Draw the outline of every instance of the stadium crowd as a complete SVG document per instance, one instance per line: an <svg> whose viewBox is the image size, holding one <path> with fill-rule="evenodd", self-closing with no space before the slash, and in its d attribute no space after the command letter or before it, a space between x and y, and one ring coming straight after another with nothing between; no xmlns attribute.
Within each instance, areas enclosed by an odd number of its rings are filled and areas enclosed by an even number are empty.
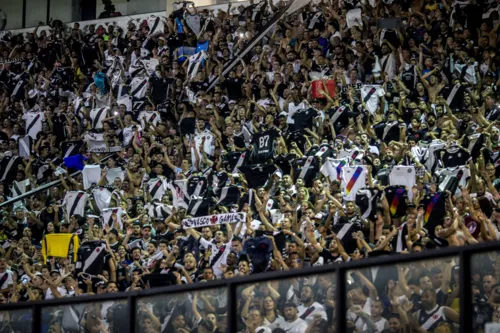
<svg viewBox="0 0 500 333"><path fill-rule="evenodd" d="M500 108L497 103L500 80L498 0L376 0L314 1L296 11L281 16L288 3L265 1L244 6L234 2L216 13L180 2L171 16L130 22L126 31L113 24L68 26L57 20L51 22L50 29L26 34L5 33L0 41L0 203L58 179L59 185L1 207L0 241L0 304L146 289L166 285L185 284L321 265L334 265L375 256L403 254L439 248L497 241L500 236ZM347 296L349 332L456 332L458 328L460 281L456 257L444 260L366 269L350 273ZM335 279L327 275L250 285L239 292L239 333L292 333L335 332L335 296ZM137 332L226 333L227 294L216 290L139 301ZM98 305L81 305L44 315L42 332L124 332L125 305L109 302ZM484 332L485 323L500 323L500 253L490 253L473 262L474 332ZM1 313L0 332L19 332L27 315ZM279 16L277 25L259 40L259 32Z"/></svg>

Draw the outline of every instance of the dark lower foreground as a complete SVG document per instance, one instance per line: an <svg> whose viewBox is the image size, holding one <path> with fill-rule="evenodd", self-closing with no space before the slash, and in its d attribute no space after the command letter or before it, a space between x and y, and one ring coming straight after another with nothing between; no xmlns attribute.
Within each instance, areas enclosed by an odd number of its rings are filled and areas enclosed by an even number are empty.
<svg viewBox="0 0 500 333"><path fill-rule="evenodd" d="M491 243L461 248L451 248L408 255L380 257L357 262L254 275L250 277L152 289L140 292L122 293L104 293L97 296L71 297L50 301L4 305L0 307L0 332L76 332L197 332L217 331L222 332L280 332L292 327L298 332L305 332L309 326L319 332L350 332L355 326L368 332L383 328L388 332L421 331L436 332L481 332L483 327L496 327L498 301L495 297L498 279L496 272L499 243ZM386 311L393 312L383 318L379 316ZM414 275L417 271L430 273L423 275ZM370 316L361 315L363 308ZM422 311L433 314L426 317ZM449 292L440 292L447 287Z"/></svg>

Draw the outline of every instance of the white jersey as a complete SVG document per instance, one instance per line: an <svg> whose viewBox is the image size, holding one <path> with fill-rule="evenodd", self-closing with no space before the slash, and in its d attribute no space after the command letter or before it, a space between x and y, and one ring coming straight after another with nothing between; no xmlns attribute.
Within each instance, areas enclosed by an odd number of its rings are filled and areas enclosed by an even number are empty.
<svg viewBox="0 0 500 333"><path fill-rule="evenodd" d="M107 148L107 146L104 140L104 134L102 133L86 133L84 137L84 139L87 143L90 149L92 150L99 149L103 149Z"/></svg>
<svg viewBox="0 0 500 333"><path fill-rule="evenodd" d="M110 229L114 227L113 215L116 215L120 230L124 229L123 228L123 223L121 217L123 215L123 211L121 207L114 207L112 208L107 208L102 210L102 214L103 220L104 225L109 225Z"/></svg>
<svg viewBox="0 0 500 333"><path fill-rule="evenodd" d="M200 155L200 159L201 157L201 153L199 150L199 148L204 138L204 143L203 148L204 152L209 156L214 156L215 148L215 138L211 131L207 129L203 131L195 134L192 138L193 140L194 138L195 147L191 148L192 162L193 167L195 165L195 161L196 159L194 149L196 149Z"/></svg>
<svg viewBox="0 0 500 333"><path fill-rule="evenodd" d="M86 190L92 186L92 185L96 185L98 183L101 176L101 169L100 165L86 165L82 171L83 183L84 189Z"/></svg>
<svg viewBox="0 0 500 333"><path fill-rule="evenodd" d="M442 177L441 181L440 181L438 186L440 191L444 191L452 177L457 177L459 180L458 185L465 188L468 180L471 176L469 168L462 166L446 168L440 170L435 174L439 177ZM458 187L455 192L455 196L461 196L461 191Z"/></svg>
<svg viewBox="0 0 500 333"><path fill-rule="evenodd" d="M278 315L274 321L272 322L271 322L266 318L264 318L263 322L263 326L269 328L270 330L274 330L276 328L281 327L281 326L285 321L285 319L281 316Z"/></svg>
<svg viewBox="0 0 500 333"><path fill-rule="evenodd" d="M199 240L201 245L206 249L210 249L211 255L209 261L210 265L213 269L214 275L218 278L223 278L223 273L221 269L221 264L226 263L227 256L230 252L231 248L231 242L224 244L220 247L217 247L217 245L211 242L206 240L202 237Z"/></svg>
<svg viewBox="0 0 500 333"><path fill-rule="evenodd" d="M146 124L152 124L157 127L157 125L161 119L160 117L160 113L157 111L140 111L138 119L141 123L141 127L145 128Z"/></svg>
<svg viewBox="0 0 500 333"><path fill-rule="evenodd" d="M285 321L281 324L280 323L280 328L284 330L285 332L290 333L305 333L307 330L308 326L306 321L302 319L298 318L293 322Z"/></svg>
<svg viewBox="0 0 500 333"><path fill-rule="evenodd" d="M339 159L327 158L320 170L322 174L330 179L330 181L341 181L342 172L342 168L345 166L349 166L348 159L349 158Z"/></svg>
<svg viewBox="0 0 500 333"><path fill-rule="evenodd" d="M425 163L425 165L426 169L430 172L432 172L432 169L436 161L435 151L436 151L445 147L445 143L443 141L439 140L433 140L429 146L428 149L428 157Z"/></svg>
<svg viewBox="0 0 500 333"><path fill-rule="evenodd" d="M136 77L134 78L133 78L130 84L130 91L129 95L134 98L140 99L145 97L148 86L148 78L142 78Z"/></svg>
<svg viewBox="0 0 500 333"><path fill-rule="evenodd" d="M366 104L366 107L371 114L375 113L379 105L379 99L385 95L385 92L383 88L379 85L364 85L361 89L361 97L362 101Z"/></svg>
<svg viewBox="0 0 500 333"><path fill-rule="evenodd" d="M27 135L28 135L35 140L37 139L38 132L39 133L42 129L42 124L45 119L44 113L42 112L28 112L23 115L23 118L26 122L25 126Z"/></svg>
<svg viewBox="0 0 500 333"><path fill-rule="evenodd" d="M340 159L345 159L347 158L349 162L356 161L354 162L359 162L362 160L363 156L363 152L359 149L355 147L351 149L343 149L339 152L337 157Z"/></svg>
<svg viewBox="0 0 500 333"><path fill-rule="evenodd" d="M367 170L366 166L360 166L350 166L342 168L342 180L341 185L342 191L344 195L344 199L348 201L354 201L357 191L365 186L366 180Z"/></svg>
<svg viewBox="0 0 500 333"><path fill-rule="evenodd" d="M147 184L148 191L152 197L152 201L156 199L161 201L167 189L167 183L166 179L162 176L155 178L149 180Z"/></svg>
<svg viewBox="0 0 500 333"><path fill-rule="evenodd" d="M385 72L388 77L392 80L396 74L396 59L394 53L391 52L381 58L380 63L382 72Z"/></svg>
<svg viewBox="0 0 500 333"><path fill-rule="evenodd" d="M103 121L107 116L109 109L109 107L102 107L100 108L95 108L90 111L91 125L93 129L102 129L103 127Z"/></svg>
<svg viewBox="0 0 500 333"><path fill-rule="evenodd" d="M96 204L100 211L101 211L106 208L108 208L111 202L112 194L110 190L104 187L99 187L101 188L97 188L93 189L92 193Z"/></svg>
<svg viewBox="0 0 500 333"><path fill-rule="evenodd" d="M85 216L85 210L86 204L89 198L89 196L86 192L82 191L71 191L66 193L64 200L66 204L66 211L70 217L77 214L81 216Z"/></svg>
<svg viewBox="0 0 500 333"><path fill-rule="evenodd" d="M120 178L121 181L123 181L125 177L124 172L121 167L117 167L115 168L107 169L106 179L109 184L111 184L114 182L115 178Z"/></svg>
<svg viewBox="0 0 500 333"><path fill-rule="evenodd" d="M134 134L133 129L134 124L133 126L131 126L123 128L122 132L123 138L123 145L125 146L129 146L131 143L133 139Z"/></svg>
<svg viewBox="0 0 500 333"><path fill-rule="evenodd" d="M189 195L187 189L188 179L184 179L182 180L176 180L168 184L167 187L171 190L172 196L172 202L173 206L178 208L181 207L187 210L189 206Z"/></svg>
<svg viewBox="0 0 500 333"><path fill-rule="evenodd" d="M296 123L295 122L294 118L293 120L293 115L299 110L307 108L306 107L306 103L304 102L302 102L296 105L293 102L288 104L288 112L287 123L292 124Z"/></svg>
<svg viewBox="0 0 500 333"><path fill-rule="evenodd" d="M416 182L416 175L414 166L407 166L397 165L392 168L390 173L389 178L390 185L406 186L409 200L412 201L413 193L412 189Z"/></svg>
<svg viewBox="0 0 500 333"><path fill-rule="evenodd" d="M322 319L327 320L327 317L326 312L323 306L317 302L314 302L311 306L307 307L303 305L299 305L297 308L298 312L299 319L300 318L306 321L309 325L313 322L316 315L320 315Z"/></svg>
<svg viewBox="0 0 500 333"><path fill-rule="evenodd" d="M0 287L0 289L7 289L9 285L13 285L13 281L12 272L13 271L7 270L3 273L0 273L0 280L4 279L4 276L7 275L6 279Z"/></svg>

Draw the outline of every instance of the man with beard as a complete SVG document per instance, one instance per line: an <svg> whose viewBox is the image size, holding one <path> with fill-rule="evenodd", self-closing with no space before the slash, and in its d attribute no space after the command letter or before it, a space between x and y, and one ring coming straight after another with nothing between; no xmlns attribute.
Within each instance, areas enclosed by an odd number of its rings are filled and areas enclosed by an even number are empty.
<svg viewBox="0 0 500 333"><path fill-rule="evenodd" d="M284 316L286 321L279 326L288 333L304 333L307 331L308 325L306 321L300 318L299 319L297 305L291 302L289 302L284 305Z"/></svg>
<svg viewBox="0 0 500 333"><path fill-rule="evenodd" d="M398 314L394 313L388 317L388 328L384 329L381 333L404 333L404 326L402 323L401 317Z"/></svg>
<svg viewBox="0 0 500 333"><path fill-rule="evenodd" d="M428 289L423 291L421 302L422 308L413 314L414 318L420 327L425 330L429 332L433 332L441 323L447 322L451 322L458 323L459 319L459 314L454 310L450 308L445 306L441 306L436 303L436 292L432 289Z"/></svg>
<svg viewBox="0 0 500 333"><path fill-rule="evenodd" d="M305 320L309 325L319 316L324 319L327 320L326 312L325 311L324 306L315 301L315 292L312 286L307 285L302 288L300 299L302 304L297 307L298 313L299 318Z"/></svg>

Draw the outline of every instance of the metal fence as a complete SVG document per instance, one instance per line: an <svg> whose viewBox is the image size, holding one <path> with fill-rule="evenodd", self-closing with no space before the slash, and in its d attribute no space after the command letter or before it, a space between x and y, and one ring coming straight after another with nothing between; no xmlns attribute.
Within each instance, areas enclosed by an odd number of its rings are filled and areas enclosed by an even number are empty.
<svg viewBox="0 0 500 333"><path fill-rule="evenodd" d="M217 289L224 291L227 296L227 304L228 332L237 332L238 308L237 291L239 287L266 281L287 279L322 274L334 274L336 282L335 288L337 297L335 301L336 327L336 332L346 332L346 290L348 283L345 275L348 271L371 267L431 260L454 256L459 258L460 274L460 313L459 332L467 333L472 332L472 316L473 310L471 280L471 259L473 255L500 250L500 242L491 242L465 247L456 247L432 250L412 254L372 258L335 265L327 265L283 272L264 273L245 277L238 277L226 280L217 280L204 283L197 283L179 286L179 285L144 290L139 292L117 293L94 296L69 297L52 300L19 303L0 306L0 314L13 311L24 310L30 311L32 316L32 332L41 332L42 322L42 314L46 309L56 306L68 306L79 304L112 301L124 301L127 316L122 318L128 321L130 332L136 332L137 311L136 306L138 301L146 297L161 297L167 302L171 296L184 293ZM23 331L28 333L28 327Z"/></svg>

